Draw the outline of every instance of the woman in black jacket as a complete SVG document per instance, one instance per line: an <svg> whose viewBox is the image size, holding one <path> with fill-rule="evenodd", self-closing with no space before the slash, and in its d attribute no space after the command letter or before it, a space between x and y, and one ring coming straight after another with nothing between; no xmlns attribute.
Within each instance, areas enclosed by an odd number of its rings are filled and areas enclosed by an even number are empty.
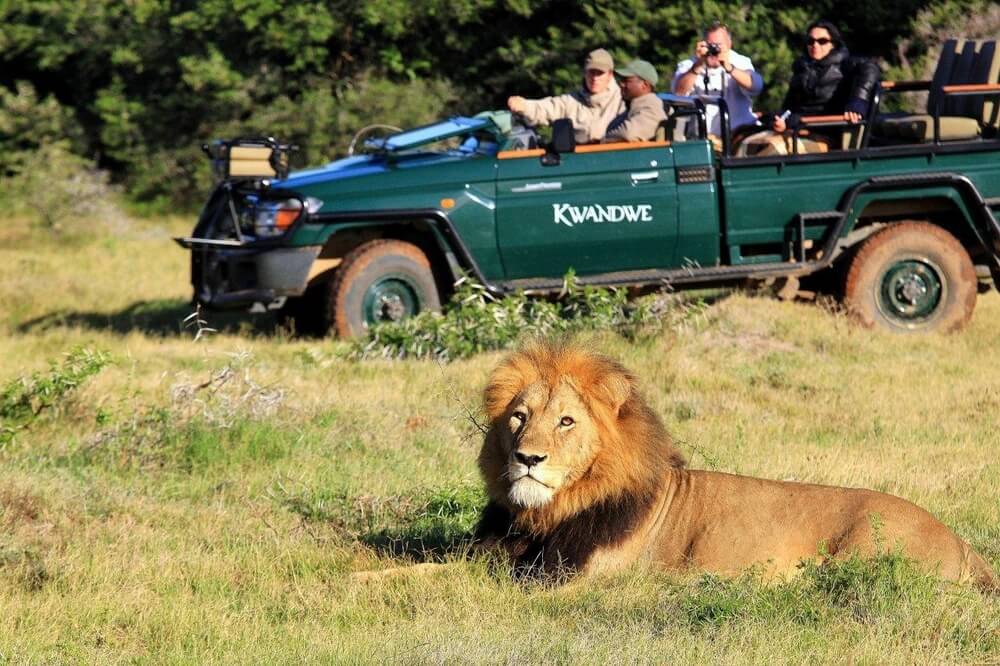
<svg viewBox="0 0 1000 666"><path fill-rule="evenodd" d="M880 76L879 66L870 59L850 55L837 28L829 21L819 20L812 23L807 29L806 55L799 57L793 65L793 73L783 105L784 113L774 118L772 128L777 132L783 132L790 123L794 127L797 115L842 115L845 121L856 124L862 121L869 108L869 104ZM842 130L834 129L829 136L839 135ZM791 117L791 122L785 121Z"/></svg>

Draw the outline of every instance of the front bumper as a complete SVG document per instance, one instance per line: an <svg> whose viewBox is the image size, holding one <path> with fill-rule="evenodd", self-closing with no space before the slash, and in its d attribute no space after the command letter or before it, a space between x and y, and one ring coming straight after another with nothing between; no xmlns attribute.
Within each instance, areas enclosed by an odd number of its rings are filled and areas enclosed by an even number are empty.
<svg viewBox="0 0 1000 666"><path fill-rule="evenodd" d="M195 300L204 306L215 309L249 308L257 304L267 307L288 297L302 295L306 288L311 268L320 250L320 245L290 248L248 246L237 241L205 239L188 237L174 239L178 244L191 251L191 278Z"/></svg>

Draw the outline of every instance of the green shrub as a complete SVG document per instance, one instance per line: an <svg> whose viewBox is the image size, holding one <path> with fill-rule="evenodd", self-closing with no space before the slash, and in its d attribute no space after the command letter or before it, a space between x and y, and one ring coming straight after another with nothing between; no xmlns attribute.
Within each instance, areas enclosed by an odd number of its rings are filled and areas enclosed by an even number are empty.
<svg viewBox="0 0 1000 666"><path fill-rule="evenodd" d="M715 628L735 622L770 621L793 622L800 625L829 624L844 616L855 622L870 623L886 618L903 617L917 609L926 609L938 599L939 579L921 570L898 551L881 553L870 559L857 556L842 560L829 559L820 564L813 562L802 563L802 576L783 582L769 581L753 570L735 579L705 574L679 598L679 607L686 622L692 629Z"/></svg>
<svg viewBox="0 0 1000 666"><path fill-rule="evenodd" d="M57 146L65 151L82 152L82 130L76 122L71 109L63 106L51 95L40 100L34 85L25 81L17 81L12 91L0 85L0 179L12 177L24 172L35 153L45 147Z"/></svg>
<svg viewBox="0 0 1000 666"><path fill-rule="evenodd" d="M11 214L24 216L36 226L51 232L78 235L88 232L96 222L106 227L119 228L127 223L125 213L117 206L118 189L110 184L108 174L95 168L85 159L71 152L64 142L44 143L33 151L24 153L19 162L17 173L1 181L2 185L0 198Z"/></svg>
<svg viewBox="0 0 1000 666"><path fill-rule="evenodd" d="M10 442L18 430L29 427L42 413L55 407L72 391L79 386L88 378L98 373L111 362L108 353L81 348L75 348L68 353L60 365L52 361L48 372L19 377L7 383L0 391L0 446Z"/></svg>
<svg viewBox="0 0 1000 666"><path fill-rule="evenodd" d="M646 298L630 300L626 289L582 286L571 271L566 275L563 290L556 298L548 300L519 293L499 299L491 295L484 286L468 278L461 279L444 313L425 312L399 322L387 322L373 327L368 337L355 342L351 353L358 358L384 357L389 358L420 357L446 360L467 357L486 351L508 348L524 338L578 333L584 331L613 330L629 339L654 334L673 324L678 326L704 310L702 300L689 300L664 292Z"/></svg>
<svg viewBox="0 0 1000 666"><path fill-rule="evenodd" d="M871 559L864 559L856 555L844 560L829 560L821 564L809 563L804 564L804 578L807 584L822 595L831 605L845 609L856 620L865 622L903 612L909 608L928 604L935 598L938 584L935 577L918 569L913 561L907 558L898 550L880 553Z"/></svg>

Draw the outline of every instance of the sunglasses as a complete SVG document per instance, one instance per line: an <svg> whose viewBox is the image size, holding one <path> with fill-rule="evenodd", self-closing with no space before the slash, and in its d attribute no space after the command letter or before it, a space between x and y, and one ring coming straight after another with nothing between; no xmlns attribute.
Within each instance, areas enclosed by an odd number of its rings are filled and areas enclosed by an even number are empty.
<svg viewBox="0 0 1000 666"><path fill-rule="evenodd" d="M807 37L805 41L806 45L811 46L815 44L819 45L824 46L831 43L833 41L829 38L823 37L817 38Z"/></svg>

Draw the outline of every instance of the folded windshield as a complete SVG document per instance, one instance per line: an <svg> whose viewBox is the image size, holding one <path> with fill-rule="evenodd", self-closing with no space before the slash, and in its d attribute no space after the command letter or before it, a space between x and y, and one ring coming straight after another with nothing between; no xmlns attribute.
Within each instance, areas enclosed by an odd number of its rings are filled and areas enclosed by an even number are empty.
<svg viewBox="0 0 1000 666"><path fill-rule="evenodd" d="M387 152L398 152L412 149L448 139L472 134L476 132L485 130L494 133L498 131L491 119L485 118L453 117L443 121L397 133L390 136L371 139L365 142L368 149Z"/></svg>

